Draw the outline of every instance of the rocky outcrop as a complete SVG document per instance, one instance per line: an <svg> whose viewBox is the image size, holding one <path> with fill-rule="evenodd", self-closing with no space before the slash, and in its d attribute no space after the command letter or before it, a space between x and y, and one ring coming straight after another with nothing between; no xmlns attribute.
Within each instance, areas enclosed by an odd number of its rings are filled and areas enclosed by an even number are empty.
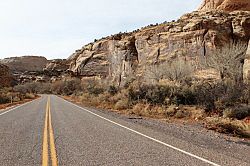
<svg viewBox="0 0 250 166"><path fill-rule="evenodd" d="M109 60L107 54L108 52L109 54L110 41L108 40L104 40L84 46L82 49L78 50L71 56L67 59L70 63L70 70L74 72L76 75L80 75L88 77L100 75L103 76L107 76L109 73Z"/></svg>
<svg viewBox="0 0 250 166"><path fill-rule="evenodd" d="M0 64L0 74L1 72L0 77L0 88L3 87L7 86L11 86L13 79L10 72L9 68L7 66Z"/></svg>
<svg viewBox="0 0 250 166"><path fill-rule="evenodd" d="M48 61L45 57L37 56L23 56L21 57L14 57L6 58L2 60L0 60L0 64L1 63L9 67L12 72L16 72L33 71L42 71L45 66L46 68L46 63L47 65Z"/></svg>
<svg viewBox="0 0 250 166"><path fill-rule="evenodd" d="M33 82L51 82L56 80L60 80L62 77L66 76L70 76L71 72L68 72L69 67L68 62L64 59L47 60L47 59L43 57L31 56L22 56L24 57L5 58L7 59L0 60L1 64L6 64L6 66L9 66L11 72L13 76L13 77L17 84L21 84Z"/></svg>
<svg viewBox="0 0 250 166"><path fill-rule="evenodd" d="M48 63L47 63L45 68L42 70L53 71L59 71L57 72L67 71L69 67L69 65L67 61L65 60L67 59L56 59L48 61Z"/></svg>
<svg viewBox="0 0 250 166"><path fill-rule="evenodd" d="M131 76L142 76L150 65L155 65L156 67L160 64L181 58L187 61L197 70L203 70L202 62L206 61L206 57L211 56L212 51L228 46L232 42L240 42L246 44L248 43L250 36L250 12L246 11L236 11L229 13L221 11L212 10L208 11L196 11L185 15L175 22L165 23L154 26L150 26L130 33L122 33L105 38L89 44L78 50L68 58L70 65L69 69L77 75L87 77L93 76L108 77L119 84ZM245 53L241 55L242 61L245 57Z"/></svg>
<svg viewBox="0 0 250 166"><path fill-rule="evenodd" d="M209 10L213 9L226 11L230 12L238 10L245 11L250 11L250 1L248 0L204 0L203 3L199 9L200 10Z"/></svg>

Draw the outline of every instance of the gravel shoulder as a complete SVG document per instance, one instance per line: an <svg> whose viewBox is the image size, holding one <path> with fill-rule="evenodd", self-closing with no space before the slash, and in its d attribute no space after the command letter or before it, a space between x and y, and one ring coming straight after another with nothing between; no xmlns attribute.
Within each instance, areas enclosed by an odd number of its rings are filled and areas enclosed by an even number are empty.
<svg viewBox="0 0 250 166"><path fill-rule="evenodd" d="M226 156L234 158L245 162L250 163L249 155L250 155L250 139L245 139L234 137L224 134L218 133L214 131L204 128L204 124L200 122L186 123L188 122L171 122L165 119L156 119L145 117L141 117L130 115L121 114L121 113L108 110L101 109L97 109L92 107L84 107L84 104L74 102L80 106L86 108L104 117L111 119L118 119L120 124L121 123L127 126L133 126L134 129L138 129L143 132L148 133L141 128L144 128L154 132L157 137L163 140L165 139L165 136L172 139L165 141L168 142L175 139L183 141L183 146L185 146L185 143L191 144L198 147L215 151ZM179 146L182 146L181 142Z"/></svg>

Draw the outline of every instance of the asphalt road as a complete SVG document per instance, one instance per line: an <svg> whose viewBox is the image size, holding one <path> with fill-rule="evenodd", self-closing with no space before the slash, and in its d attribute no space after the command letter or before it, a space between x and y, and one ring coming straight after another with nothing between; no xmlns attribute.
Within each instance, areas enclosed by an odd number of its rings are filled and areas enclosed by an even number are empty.
<svg viewBox="0 0 250 166"><path fill-rule="evenodd" d="M188 165L192 166L215 165L223 165L239 166L250 165L250 146L246 144L231 142L205 131L194 130L190 131L189 129L184 127L159 123L155 121L142 119L132 119L124 116L93 109L82 108L56 96L43 95L41 98L17 107L1 111L0 114L0 166L5 166L62 165L68 166L109 165L137 165Z"/></svg>

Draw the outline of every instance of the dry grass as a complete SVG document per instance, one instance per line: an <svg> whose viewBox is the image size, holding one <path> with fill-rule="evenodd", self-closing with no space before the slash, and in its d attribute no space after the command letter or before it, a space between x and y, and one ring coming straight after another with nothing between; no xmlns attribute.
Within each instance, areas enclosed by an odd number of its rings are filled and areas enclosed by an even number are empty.
<svg viewBox="0 0 250 166"><path fill-rule="evenodd" d="M135 100L129 101L129 95L131 95L126 88L113 95L107 92L104 92L98 95L93 95L88 93L84 93L79 96L73 96L70 98L87 106L99 108L106 109L120 113L125 114L129 114L146 117L158 119L164 119L169 120L175 122L180 122L182 123L187 122L194 123L195 121L206 122L206 128L214 130L220 132L242 137L249 138L250 134L249 129L249 123L242 121L232 120L225 118L206 117L211 114L205 113L205 110L199 107L190 105L178 105L173 104L169 105L163 105L150 103L146 100ZM241 110L224 112L224 116L228 117L235 113L240 114L244 113L246 109Z"/></svg>
<svg viewBox="0 0 250 166"><path fill-rule="evenodd" d="M114 109L119 110L124 110L129 109L129 103L128 99L124 99L126 98L122 99L116 102L115 106L114 104Z"/></svg>
<svg viewBox="0 0 250 166"><path fill-rule="evenodd" d="M14 101L13 103L1 104L0 105L0 113L1 111L1 110L6 109L6 108L14 106L19 104L23 104L27 102L31 101L39 97L36 97L32 99L25 99L21 101Z"/></svg>
<svg viewBox="0 0 250 166"><path fill-rule="evenodd" d="M150 117L151 113L150 114L151 110L150 106L149 104L137 103L137 104L133 106L134 107L130 110L130 114L133 114L139 116L145 116Z"/></svg>
<svg viewBox="0 0 250 166"><path fill-rule="evenodd" d="M200 108L193 106L181 106L171 105L167 107L165 106L157 106L146 103L138 103L134 105L130 106L127 99L124 98L124 94L118 94L112 97L108 94L105 93L98 96L94 96L89 94L84 94L80 96L64 97L65 99L69 99L74 101L79 102L85 105L100 108L109 109L109 110L124 114L129 114L133 115L146 117L159 119L163 119L167 118L169 120L179 122L189 122L193 123L195 121L206 121L206 128L222 133L230 134L241 137L250 138L250 124L249 118L244 119L246 121L234 120L228 118L214 117L205 117L207 116L204 110Z"/></svg>
<svg viewBox="0 0 250 166"><path fill-rule="evenodd" d="M36 98L36 95L35 94L27 93L25 95L26 100L27 99L32 99Z"/></svg>
<svg viewBox="0 0 250 166"><path fill-rule="evenodd" d="M185 119L196 120L202 120L205 116L205 111L203 109L197 108L193 106L181 106L171 105L166 109L165 115L169 118Z"/></svg>
<svg viewBox="0 0 250 166"><path fill-rule="evenodd" d="M239 108L239 106L236 108L228 108L223 111L223 117L226 118L234 118L240 120L245 118L249 116L250 116L250 106L240 106Z"/></svg>
<svg viewBox="0 0 250 166"><path fill-rule="evenodd" d="M206 127L209 129L214 130L218 132L228 134L232 134L235 136L243 137L248 138L250 138L250 124L243 121L238 120L234 120L227 118L209 117L207 117L206 120L207 122Z"/></svg>

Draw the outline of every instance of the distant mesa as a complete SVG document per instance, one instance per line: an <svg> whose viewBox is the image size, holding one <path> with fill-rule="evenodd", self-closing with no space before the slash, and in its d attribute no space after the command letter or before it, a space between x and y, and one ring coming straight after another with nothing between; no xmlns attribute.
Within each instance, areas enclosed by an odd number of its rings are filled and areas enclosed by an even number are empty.
<svg viewBox="0 0 250 166"><path fill-rule="evenodd" d="M14 57L6 58L2 60L0 60L0 64L1 63L9 67L11 71L16 71L20 72L29 71L42 71L45 66L46 68L46 63L47 65L48 61L45 57L39 56L23 56L19 57Z"/></svg>

